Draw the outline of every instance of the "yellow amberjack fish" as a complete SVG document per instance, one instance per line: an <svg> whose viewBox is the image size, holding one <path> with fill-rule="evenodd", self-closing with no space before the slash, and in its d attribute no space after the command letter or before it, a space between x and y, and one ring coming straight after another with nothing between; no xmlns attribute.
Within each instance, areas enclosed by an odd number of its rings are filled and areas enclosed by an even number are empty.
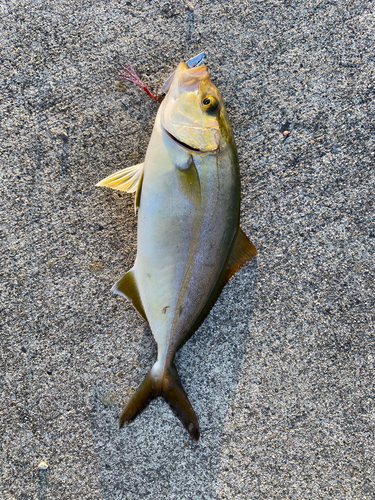
<svg viewBox="0 0 375 500"><path fill-rule="evenodd" d="M120 418L120 426L135 419L152 400L160 396L164 398L194 440L199 439L199 427L197 417L181 384L174 362L175 352L186 342L202 323L228 280L239 268L257 255L256 249L239 227L240 207L240 182L237 152L232 129L221 95L210 79L202 57L197 56L187 63L181 62L163 87L168 93L159 108L144 163L120 171L101 181L98 185L136 193L135 204L138 209L138 231L137 254L134 266L113 286L112 291L129 299L141 315L149 324L158 347L157 359L144 381L128 403ZM191 64L197 57L198 64Z"/></svg>

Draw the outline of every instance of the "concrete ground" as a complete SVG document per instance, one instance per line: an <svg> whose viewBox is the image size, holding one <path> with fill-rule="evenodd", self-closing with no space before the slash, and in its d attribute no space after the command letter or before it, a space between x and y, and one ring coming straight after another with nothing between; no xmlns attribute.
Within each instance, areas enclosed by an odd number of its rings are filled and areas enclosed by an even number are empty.
<svg viewBox="0 0 375 500"><path fill-rule="evenodd" d="M283 0L99 1L7 0L0 5L0 117L1 306L0 389L0 498L8 500L123 500L375 499L374 298L375 6L370 0ZM157 352L149 329L127 302L110 294L111 285L131 266L135 258L137 224L130 195L95 187L95 183L114 171L143 161L158 105L134 87L116 82L123 63L130 60L150 88L156 91L176 65L206 48L210 51L208 68L226 103L239 151L242 186L242 226L259 250L259 259L234 275L201 328L177 355L177 367L201 424L201 441L194 443L162 400L155 401L132 425L118 431L118 414L150 367Z"/></svg>

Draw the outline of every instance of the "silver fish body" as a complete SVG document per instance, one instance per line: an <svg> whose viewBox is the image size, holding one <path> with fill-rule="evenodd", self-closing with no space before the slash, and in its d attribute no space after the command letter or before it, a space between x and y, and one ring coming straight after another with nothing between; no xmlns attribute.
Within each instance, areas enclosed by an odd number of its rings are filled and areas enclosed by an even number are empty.
<svg viewBox="0 0 375 500"><path fill-rule="evenodd" d="M216 153L202 155L186 153L161 127L155 127L146 156L142 195L138 218L138 248L134 271L145 312L159 349L157 362L154 369L163 373L164 369L173 359L174 353L184 336L191 328L197 315L208 300L224 265L239 223L239 200L240 188L236 156L229 146ZM160 161L155 163L156 150ZM161 120L158 116L155 125Z"/></svg>
<svg viewBox="0 0 375 500"><path fill-rule="evenodd" d="M128 297L147 320L158 346L158 357L145 380L122 413L121 424L133 420L151 400L158 396L164 397L194 439L200 437L197 418L181 385L174 363L175 353L197 329L212 306L225 283L236 270L256 255L255 248L239 228L240 202L240 183L237 153L232 130L219 92L209 79L206 66L191 68L182 62L177 69L166 97L160 106L137 186L138 228L137 254L134 266L114 287L114 292ZM99 184L118 188L121 178L115 174ZM110 184L117 181L116 187Z"/></svg>

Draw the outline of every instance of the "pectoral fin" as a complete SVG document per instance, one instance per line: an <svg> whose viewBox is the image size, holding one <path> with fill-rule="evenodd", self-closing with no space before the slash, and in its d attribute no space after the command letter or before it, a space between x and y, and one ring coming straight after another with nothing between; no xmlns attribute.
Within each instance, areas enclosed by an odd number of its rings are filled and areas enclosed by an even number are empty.
<svg viewBox="0 0 375 500"><path fill-rule="evenodd" d="M144 167L144 163L141 163L118 171L99 182L95 186L103 186L118 190L127 192L132 193L136 191L139 185L142 180Z"/></svg>
<svg viewBox="0 0 375 500"><path fill-rule="evenodd" d="M147 321L147 319L139 293L134 273L134 268L133 268L122 277L111 289L112 293L117 294L126 298L131 301L134 306L142 317Z"/></svg>
<svg viewBox="0 0 375 500"><path fill-rule="evenodd" d="M201 190L200 181L196 166L192 158L190 164L188 168L180 169L176 169L177 173L177 180L180 190L183 194L195 207L200 205L201 197Z"/></svg>

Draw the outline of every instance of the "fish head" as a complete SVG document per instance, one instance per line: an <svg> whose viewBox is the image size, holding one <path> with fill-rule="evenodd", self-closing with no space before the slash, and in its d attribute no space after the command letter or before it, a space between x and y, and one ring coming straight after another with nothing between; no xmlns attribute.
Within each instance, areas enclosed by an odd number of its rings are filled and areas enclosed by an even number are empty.
<svg viewBox="0 0 375 500"><path fill-rule="evenodd" d="M210 80L206 66L202 65L197 67L189 68L186 63L180 63L175 72L167 94L162 104L161 115L161 125L169 136L182 147L193 153L212 153L221 149L232 138L233 134L220 92Z"/></svg>

